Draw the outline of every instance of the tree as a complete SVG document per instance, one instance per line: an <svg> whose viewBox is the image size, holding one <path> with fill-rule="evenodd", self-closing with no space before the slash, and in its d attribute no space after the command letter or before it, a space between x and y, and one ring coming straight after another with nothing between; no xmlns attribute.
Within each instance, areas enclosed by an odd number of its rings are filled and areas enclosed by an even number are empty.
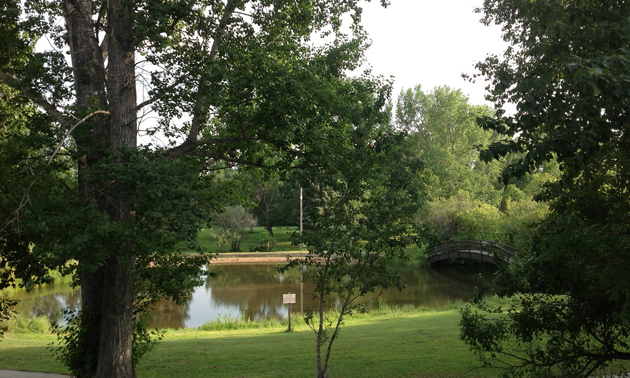
<svg viewBox="0 0 630 378"><path fill-rule="evenodd" d="M298 210L299 204L299 188L290 181L281 181L276 177L272 177L265 181L255 185L252 195L252 199L257 205L253 210L260 224L264 226L268 232L270 237L274 237L273 226L286 226L297 225L299 218Z"/></svg>
<svg viewBox="0 0 630 378"><path fill-rule="evenodd" d="M399 275L390 269L393 259L405 259L404 247L414 242L412 219L422 199L420 170L423 166L415 153L405 149L404 133L395 133L385 122L387 113L382 112L383 104L368 98L362 104L372 104L373 119L368 118L361 123L355 118L354 128L348 128L350 144L340 145L323 156L326 161L322 163L317 171L305 172L301 182L310 201L309 211L310 225L300 238L296 236L295 243L304 243L308 249L308 254L304 260L292 260L282 271L297 266L306 266L305 280L313 285L313 297L318 300L318 307L307 311L305 318L307 325L315 332L318 378L328 377L328 365L333 344L339 335L340 328L345 318L358 311L364 311L360 298L378 288L396 287L400 290L405 286ZM326 313L328 305L337 312Z"/></svg>
<svg viewBox="0 0 630 378"><path fill-rule="evenodd" d="M486 164L479 160L479 148L488 145L496 134L482 129L476 123L477 117L490 116L493 112L486 106L476 106L468 103L468 99L461 91L444 86L425 93L419 85L412 89L402 90L397 100L395 119L398 126L410 133L409 137L426 163L428 169L432 174L433 180L430 185L430 195L434 198L448 198L461 190L469 191L476 198L498 203L500 196L495 178L500 165L496 163Z"/></svg>
<svg viewBox="0 0 630 378"><path fill-rule="evenodd" d="M215 215L215 219L213 221L213 225L218 229L217 231L221 237L229 243L231 247L230 252L239 252L242 233L247 229L255 225L256 221L252 214L247 211L242 205L228 206L224 212Z"/></svg>
<svg viewBox="0 0 630 378"><path fill-rule="evenodd" d="M423 92L419 85L414 88L402 91L398 98L395 117L397 126L410 132L409 141L416 149L425 162L429 174L428 191L432 199L418 214L416 222L422 241L430 245L458 239L485 239L521 246L529 244L532 232L528 225L540 219L547 206L542 203L534 204L532 198L542 183L555 180L556 174L552 163L520 179L511 178L507 186L496 179L501 171L510 161L517 160L521 154L512 153L498 161L481 162L479 151L492 143L506 138L493 130L484 130L476 123L477 119L492 116L493 112L486 106L470 105L466 96L461 91L445 87L437 87L429 92ZM532 214L509 210L510 205L520 208L526 207L532 210Z"/></svg>
<svg viewBox="0 0 630 378"><path fill-rule="evenodd" d="M630 359L628 275L620 271L630 262L629 240L630 224L628 220L630 179L628 83L630 52L627 48L630 37L630 5L620 1L592 2L588 1L504 2L488 0L479 11L485 14L483 22L502 24L505 39L512 44L502 58L492 57L477 65L483 75L492 82L490 97L499 106L509 102L517 104L517 113L512 117L498 111L499 118L485 120L482 125L507 135L519 135L491 146L483 156L488 159L516 151L524 154L503 172L504 180L537 168L555 154L563 171L562 180L546 187L540 198L552 201L549 214L538 227L530 250L508 267L503 267L496 283L502 295L517 295L507 310L482 306L492 317L471 308L464 310L462 320L462 338L489 363L495 357L512 356L506 375L565 376L587 377L614 361Z"/></svg>
<svg viewBox="0 0 630 378"><path fill-rule="evenodd" d="M67 168L68 160L60 159L50 164L47 173L39 172L39 179L37 183L32 182L32 177L37 171L35 161L45 152L45 146L52 144L55 134L44 127L42 120L37 118L35 108L28 104L14 104L15 99L19 96L19 92L0 81L0 162L0 215L8 214L19 204L23 204L26 200L37 201L48 194L48 190L54 190L59 184L59 172ZM12 228L0 227L0 251L9 253L0 253L0 290L10 287L14 287L20 282L27 287L51 281L46 265L34 258L30 252L29 242L23 238ZM27 47L16 32L15 27L20 15L13 1L0 1L0 37L3 41L0 51L0 72L12 65L23 66ZM9 319L13 313L12 309L17 302L3 296L0 300L0 319L4 321ZM22 165L18 171L15 167L25 155L30 158L29 164ZM24 141L32 146L32 150L25 150Z"/></svg>
<svg viewBox="0 0 630 378"><path fill-rule="evenodd" d="M347 127L345 110L364 95L381 91L377 80L367 75L357 80L345 80L346 73L359 65L366 42L357 1L234 0L203 2L142 2L76 0L32 2L3 0L2 36L0 82L16 96L2 99L10 109L27 108L24 133L32 138L10 137L22 149L5 168L22 182L11 189L2 210L2 258L13 265L27 262L34 267L45 267L31 277L46 277L46 268L56 268L75 275L82 288L81 332L66 362L78 377L134 377L133 357L134 297L150 301L160 295L179 298L202 277L206 256L190 257L179 253L183 241L193 246L197 230L208 221L210 212L219 209L225 195L211 179L215 170L237 165L289 167L298 157L306 168L329 142L343 143L330 137L336 128ZM167 138L168 146L137 147L138 126L149 109L157 120L148 133ZM311 42L313 34L329 37L324 45ZM37 42L46 40L54 44L48 49L34 49ZM348 34L342 27L345 14L351 15Z"/></svg>

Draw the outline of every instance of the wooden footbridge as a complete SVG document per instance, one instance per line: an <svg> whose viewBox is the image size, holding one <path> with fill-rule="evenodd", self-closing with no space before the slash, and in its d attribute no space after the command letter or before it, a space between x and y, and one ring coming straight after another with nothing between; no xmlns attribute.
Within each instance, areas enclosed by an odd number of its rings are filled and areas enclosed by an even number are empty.
<svg viewBox="0 0 630 378"><path fill-rule="evenodd" d="M496 259L501 259L509 263L518 251L515 247L505 244L491 241L481 240L456 240L429 247L427 251L427 261L429 265L442 261L453 259L466 259L477 260L490 263L496 265Z"/></svg>

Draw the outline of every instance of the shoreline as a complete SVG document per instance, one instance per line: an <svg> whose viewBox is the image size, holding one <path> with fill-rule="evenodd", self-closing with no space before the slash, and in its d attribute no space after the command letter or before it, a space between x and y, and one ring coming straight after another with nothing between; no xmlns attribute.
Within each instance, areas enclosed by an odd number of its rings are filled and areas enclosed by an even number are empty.
<svg viewBox="0 0 630 378"><path fill-rule="evenodd" d="M308 253L307 251L288 251L284 252L251 252L229 253L220 253L211 261L211 265L247 264L258 263L262 264L275 263L286 263L290 260L300 259L306 257Z"/></svg>

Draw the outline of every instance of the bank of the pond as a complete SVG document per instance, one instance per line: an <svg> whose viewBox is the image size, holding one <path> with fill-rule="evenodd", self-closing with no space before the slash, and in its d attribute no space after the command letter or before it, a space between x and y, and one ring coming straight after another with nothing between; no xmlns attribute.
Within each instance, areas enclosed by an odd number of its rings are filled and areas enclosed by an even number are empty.
<svg viewBox="0 0 630 378"><path fill-rule="evenodd" d="M429 312L421 309L415 312L392 310L389 315L384 312L349 318L333 348L330 364L330 377L496 377L500 372L495 369L482 368L476 358L458 338L460 315L454 310L443 312ZM179 378L194 377L301 377L316 376L314 340L314 333L306 325L296 325L293 332L286 332L286 326L213 331L205 331L186 329L176 331L168 330L163 341L143 360L137 370L139 378L174 376ZM50 354L46 346L55 340L53 335L16 334L8 333L0 343L0 369L25 370L56 373L68 373Z"/></svg>
<svg viewBox="0 0 630 378"><path fill-rule="evenodd" d="M287 307L282 300L284 293L296 293L296 303L293 309L306 311L319 305L312 295L312 287L308 280L304 285L300 284L301 271L297 267L281 274L275 268L283 263L262 264L241 264L210 264L207 269L219 275L208 278L202 285L195 288L192 294L185 303L178 304L167 300L158 301L151 309L152 316L151 326L162 328L196 328L211 320L228 317L252 319L287 318ZM402 291L392 288L376 291L365 296L361 301L370 310L375 310L382 302L396 306L410 305L437 309L454 302L466 302L470 299L480 274L491 280L494 271L492 266L447 266L430 269L425 268L395 267L408 286ZM60 324L64 324L61 309L70 306L80 306L80 291L67 285L54 285L44 288L36 288L30 292L16 292L14 298L21 301L16 309L23 317L44 316ZM38 324L30 324L31 329Z"/></svg>
<svg viewBox="0 0 630 378"><path fill-rule="evenodd" d="M306 251L284 251L282 252L250 252L228 253L220 253L212 260L212 264L224 265L243 264L256 264L285 263L289 260L303 258L307 256L308 252Z"/></svg>

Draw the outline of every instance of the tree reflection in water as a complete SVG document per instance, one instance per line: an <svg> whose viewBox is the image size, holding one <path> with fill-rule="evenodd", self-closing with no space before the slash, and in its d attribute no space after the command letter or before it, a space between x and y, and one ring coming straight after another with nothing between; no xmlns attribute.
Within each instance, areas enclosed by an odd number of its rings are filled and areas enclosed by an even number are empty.
<svg viewBox="0 0 630 378"><path fill-rule="evenodd" d="M62 310L67 307L80 306L81 302L80 297L80 290L77 288L73 288L68 284L58 284L56 285L48 285L34 288L28 291L22 289L18 290L7 290L6 294L12 298L19 300L19 303L15 310L18 313L25 316L38 316L47 315L51 321L64 324Z"/></svg>
<svg viewBox="0 0 630 378"><path fill-rule="evenodd" d="M179 305L169 301L161 301L154 306L152 327L171 328L197 327L208 321L221 317L235 317L244 316L250 319L260 319L270 317L283 318L287 316L287 307L282 302L282 294L290 293L298 293L298 299L292 310L299 311L300 274L297 269L281 275L275 269L276 265L215 265L208 269L221 272L218 276L209 278L204 285L197 288L187 303ZM496 268L490 265L480 264L462 266L452 265L426 269L400 268L400 272L408 286L401 293L395 289L384 290L381 294L381 299L389 304L410 304L432 307L439 307L458 300L469 301L480 274L489 279ZM73 290L67 285L60 284L37 289L27 292L20 290L12 292L11 296L15 297L21 301L18 311L25 315L48 315L53 321L61 321L61 309L66 306L80 305L80 297L79 290ZM317 304L309 294L309 286L304 284L304 310ZM373 308L378 306L376 294L366 297L366 307Z"/></svg>

